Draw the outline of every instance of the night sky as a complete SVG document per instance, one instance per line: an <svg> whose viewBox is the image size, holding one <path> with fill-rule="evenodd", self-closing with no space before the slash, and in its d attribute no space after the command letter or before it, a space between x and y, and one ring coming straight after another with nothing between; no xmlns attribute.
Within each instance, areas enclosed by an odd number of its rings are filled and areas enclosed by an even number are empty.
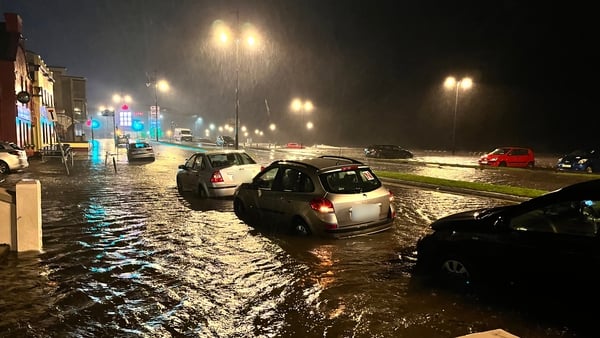
<svg viewBox="0 0 600 338"><path fill-rule="evenodd" d="M67 74L87 78L88 110L93 111L101 104L109 104L114 92L129 94L134 98L133 111L147 111L154 102L153 91L146 86L147 76L154 74L169 81L172 91L158 96L165 119L183 127L196 128L193 115L203 117L202 131L210 121L216 124L232 123L235 115L235 49L215 46L211 34L212 23L219 19L235 25L237 10L241 25L250 21L260 32L260 47L252 52L240 47L239 93L241 125L264 130L264 138L291 143L304 136L310 142L335 145L362 146L372 143L392 143L415 149L451 149L455 93L444 89L443 82L448 75L473 77L474 88L460 93L457 107L456 144L458 150L485 151L503 145L529 146L540 152L559 153L577 148L598 145L599 111L597 107L599 60L596 11L583 4L527 4L522 1L376 1L273 0L269 1L133 0L0 0L0 11L19 13L23 20L26 49L39 53L48 65L67 67ZM300 133L302 117L290 110L290 101L296 97L310 99L316 108L303 119L313 121L316 129ZM273 135L266 126L274 122L278 128Z"/></svg>

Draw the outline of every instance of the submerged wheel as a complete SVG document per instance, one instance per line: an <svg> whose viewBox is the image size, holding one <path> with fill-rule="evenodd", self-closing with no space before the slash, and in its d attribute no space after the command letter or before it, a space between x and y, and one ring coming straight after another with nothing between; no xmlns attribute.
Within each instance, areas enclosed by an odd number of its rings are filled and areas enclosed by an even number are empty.
<svg viewBox="0 0 600 338"><path fill-rule="evenodd" d="M10 173L10 169L7 163L0 161L0 174L8 174Z"/></svg>
<svg viewBox="0 0 600 338"><path fill-rule="evenodd" d="M206 191L201 184L199 184L197 190L197 194L199 198L204 199L208 198L208 195Z"/></svg>
<svg viewBox="0 0 600 338"><path fill-rule="evenodd" d="M311 233L310 229L304 220L303 220L299 218L295 218L292 223L292 226L291 231L292 235L304 237L309 236Z"/></svg>
<svg viewBox="0 0 600 338"><path fill-rule="evenodd" d="M499 167L506 167L507 166L506 162L500 162L499 165Z"/></svg>
<svg viewBox="0 0 600 338"><path fill-rule="evenodd" d="M459 258L455 257L451 257L441 261L440 269L439 273L442 280L452 286L459 287L464 287L468 286L472 283L473 279L473 275L465 261Z"/></svg>
<svg viewBox="0 0 600 338"><path fill-rule="evenodd" d="M593 168L590 166L588 166L585 170L586 172L591 174L592 172L593 174Z"/></svg>
<svg viewBox="0 0 600 338"><path fill-rule="evenodd" d="M246 221L247 216L245 207L242 201L238 198L236 198L233 203L234 212L237 217L241 220L244 221Z"/></svg>
<svg viewBox="0 0 600 338"><path fill-rule="evenodd" d="M178 177L177 182L177 189L179 193L182 193L183 191L183 187L180 179Z"/></svg>

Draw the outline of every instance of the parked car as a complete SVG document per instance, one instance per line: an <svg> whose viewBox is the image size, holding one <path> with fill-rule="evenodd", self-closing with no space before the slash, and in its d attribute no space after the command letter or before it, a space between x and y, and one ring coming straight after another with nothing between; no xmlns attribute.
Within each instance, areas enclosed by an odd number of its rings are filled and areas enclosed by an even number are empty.
<svg viewBox="0 0 600 338"><path fill-rule="evenodd" d="M302 144L297 143L293 142L288 142L285 147L291 149L300 149L304 148Z"/></svg>
<svg viewBox="0 0 600 338"><path fill-rule="evenodd" d="M592 173L600 172L600 154L598 149L580 149L571 152L563 157L559 158L556 167L556 169L560 171L582 171Z"/></svg>
<svg viewBox="0 0 600 338"><path fill-rule="evenodd" d="M393 195L381 182L370 167L354 159L336 156L322 156L301 160L279 160L272 163L254 178L251 183L243 183L234 193L234 211L237 217L249 224L269 224L282 231L298 235L321 235L335 237L345 237L380 232L390 228L395 217L395 210L392 203Z"/></svg>
<svg viewBox="0 0 600 338"><path fill-rule="evenodd" d="M216 140L216 145L222 147L234 147L235 145L235 140L229 136L218 136Z"/></svg>
<svg viewBox="0 0 600 338"><path fill-rule="evenodd" d="M431 232L419 239L417 245L417 270L425 273L451 285L481 285L496 281L509 285L530 286L537 289L548 286L564 290L570 286L580 287L597 285L597 271L600 267L600 178L571 185L519 204L461 212L438 219L431 224Z"/></svg>
<svg viewBox="0 0 600 338"><path fill-rule="evenodd" d="M201 197L231 197L234 193L236 187L245 182L250 182L255 175L261 171L262 167L248 154L242 150L213 150L205 152L198 152L194 154L186 160L185 164L180 165L176 177L177 187L180 192L189 191L193 191Z"/></svg>
<svg viewBox="0 0 600 338"><path fill-rule="evenodd" d="M382 158L395 159L406 159L413 158L413 154L408 150L404 149L397 145L370 145L363 149L366 157Z"/></svg>
<svg viewBox="0 0 600 338"><path fill-rule="evenodd" d="M502 167L514 167L533 168L535 165L535 157L532 149L520 147L500 147L487 154L481 156L478 161L479 165L485 166Z"/></svg>
<svg viewBox="0 0 600 338"><path fill-rule="evenodd" d="M129 161L136 160L144 159L153 160L155 159L155 154L152 146L148 142L136 141L138 142L127 143L127 156Z"/></svg>
<svg viewBox="0 0 600 338"><path fill-rule="evenodd" d="M197 140L196 141L198 146L203 147L214 147L216 146L216 142L210 139L206 138L201 138Z"/></svg>
<svg viewBox="0 0 600 338"><path fill-rule="evenodd" d="M27 168L29 167L28 157L27 159L26 151L14 143L10 142L0 142L0 174L8 174L15 171Z"/></svg>

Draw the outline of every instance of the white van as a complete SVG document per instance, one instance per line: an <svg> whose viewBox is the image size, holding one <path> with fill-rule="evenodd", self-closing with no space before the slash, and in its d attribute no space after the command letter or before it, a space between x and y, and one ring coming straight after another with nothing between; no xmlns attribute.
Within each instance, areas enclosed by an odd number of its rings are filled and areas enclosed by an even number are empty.
<svg viewBox="0 0 600 338"><path fill-rule="evenodd" d="M179 141L179 142L183 141L187 141L191 142L193 139L193 137L190 129L186 128L175 128L174 130L174 134L173 136L175 141Z"/></svg>

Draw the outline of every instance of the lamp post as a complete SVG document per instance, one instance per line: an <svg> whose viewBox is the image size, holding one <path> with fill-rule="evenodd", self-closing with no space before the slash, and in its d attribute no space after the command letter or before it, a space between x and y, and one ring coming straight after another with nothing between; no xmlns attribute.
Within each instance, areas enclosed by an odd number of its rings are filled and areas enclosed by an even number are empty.
<svg viewBox="0 0 600 338"><path fill-rule="evenodd" d="M456 154L455 153L456 147L456 126L457 112L459 93L459 89L467 90L471 88L473 84L471 78L466 77L462 79L457 81L454 77L450 76L445 79L444 86L448 89L455 90L455 97L454 114L453 121L452 144L452 155Z"/></svg>
<svg viewBox="0 0 600 338"><path fill-rule="evenodd" d="M312 123L310 122L305 125L305 115L311 112L314 108L313 103L309 100L302 102L302 100L297 98L291 102L291 108L293 111L301 113L302 117L302 125L301 134L302 132L300 146L303 147L304 141L304 137L305 129L312 129Z"/></svg>
<svg viewBox="0 0 600 338"><path fill-rule="evenodd" d="M148 88L152 84L154 88L154 99L155 107L154 105L155 121L155 127L156 141L159 142L159 116L160 110L158 104L158 91L166 92L170 89L169 83L165 80L157 80L156 75L156 71L153 77L149 78L149 82L145 83Z"/></svg>
<svg viewBox="0 0 600 338"><path fill-rule="evenodd" d="M239 19L239 12L236 10L236 27L235 31L226 26L222 21L215 21L214 28L215 36L218 38L221 44L225 44L230 40L230 36L234 36L235 52L235 104L234 143L235 149L239 149L239 129L240 125L239 118L239 84L240 58L239 54L240 44L242 40L249 46L251 47L255 45L257 40L254 30L250 25L245 25L243 32L240 26Z"/></svg>

